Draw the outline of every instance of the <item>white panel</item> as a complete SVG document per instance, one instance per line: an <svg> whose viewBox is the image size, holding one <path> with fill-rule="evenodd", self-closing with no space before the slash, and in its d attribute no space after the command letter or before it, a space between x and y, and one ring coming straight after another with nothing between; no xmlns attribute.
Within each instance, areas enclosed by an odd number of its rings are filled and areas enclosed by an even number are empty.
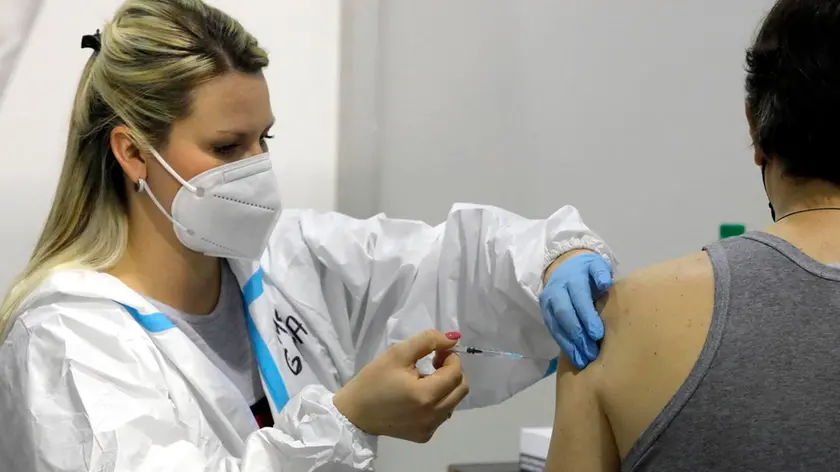
<svg viewBox="0 0 840 472"><path fill-rule="evenodd" d="M351 0L342 2L342 31L341 38L339 139L337 193L337 209L352 216L364 218L376 213L379 207L380 189L379 183L381 166L378 151L378 128L380 88L380 46L379 41L381 0Z"/></svg>

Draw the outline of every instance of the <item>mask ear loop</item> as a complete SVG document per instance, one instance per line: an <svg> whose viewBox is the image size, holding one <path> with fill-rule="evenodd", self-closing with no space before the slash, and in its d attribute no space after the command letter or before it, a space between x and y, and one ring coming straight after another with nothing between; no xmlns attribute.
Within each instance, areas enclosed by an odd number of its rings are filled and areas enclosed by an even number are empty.
<svg viewBox="0 0 840 472"><path fill-rule="evenodd" d="M136 190L138 193L145 192L151 199L160 211L163 214L175 225L185 231L191 236L195 235L194 231L185 227L173 218L163 207L148 186L145 180L141 178L136 182Z"/></svg>
<svg viewBox="0 0 840 472"><path fill-rule="evenodd" d="M186 181L176 172L172 168L160 155L156 150L152 149L151 148L151 152L157 160L165 169L171 175L186 189L200 198L204 196L205 192L203 188L193 186L193 185Z"/></svg>
<svg viewBox="0 0 840 472"><path fill-rule="evenodd" d="M762 181L764 185L765 193L768 199L768 205L771 213L771 217L774 222L777 222L775 210L772 203L769 198L769 194L767 191L766 170L767 166L767 160L763 159L761 166Z"/></svg>

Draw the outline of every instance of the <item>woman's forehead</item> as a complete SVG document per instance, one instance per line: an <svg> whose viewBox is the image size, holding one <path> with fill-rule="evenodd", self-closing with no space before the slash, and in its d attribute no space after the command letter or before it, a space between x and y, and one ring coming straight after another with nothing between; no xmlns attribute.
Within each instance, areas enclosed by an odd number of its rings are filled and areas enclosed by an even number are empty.
<svg viewBox="0 0 840 472"><path fill-rule="evenodd" d="M190 116L186 119L184 124L198 126L216 131L225 131L241 133L252 132L256 129L263 130L273 122L273 116L267 84L262 74L229 73L218 77L198 87L194 92Z"/></svg>

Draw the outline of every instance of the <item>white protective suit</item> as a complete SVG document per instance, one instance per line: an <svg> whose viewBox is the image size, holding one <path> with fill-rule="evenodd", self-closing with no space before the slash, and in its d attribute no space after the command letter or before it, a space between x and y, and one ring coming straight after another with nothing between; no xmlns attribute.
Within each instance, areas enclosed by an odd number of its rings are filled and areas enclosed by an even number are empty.
<svg viewBox="0 0 840 472"><path fill-rule="evenodd" d="M553 358L559 350L544 326L537 300L543 270L552 259L573 248L593 249L617 264L606 245L582 223L575 208L565 207L546 220L529 220L489 206L457 206L444 224L433 228L422 223L378 217L363 221L332 213L284 211L261 262L229 261L241 288L248 332L276 425L259 429L247 402L232 382L178 329L146 299L109 275L87 271L65 271L54 274L24 301L0 353L0 471L5 472L152 472L287 472L371 470L376 439L360 432L333 407L331 395L388 346L427 328L462 331L464 344L517 351L536 357ZM548 361L512 361L472 358L462 360L472 391L461 406L480 406L498 403L543 377L552 367ZM0 0L4 28L0 35L0 94L5 85L41 2L37 0ZM431 369L427 358L420 368Z"/></svg>
<svg viewBox="0 0 840 472"><path fill-rule="evenodd" d="M584 225L574 207L565 207L546 220L530 220L489 206L456 205L445 224L435 227L419 222L377 217L360 221L335 213L284 211L261 262L228 261L242 289L248 331L276 425L259 430L246 400L228 378L178 329L146 299L109 275L87 271L59 271L26 299L0 353L0 463L5 472L120 471L189 472L371 470L376 439L359 432L332 405L332 395L388 345L405 339L423 329L460 330L465 344L504 349L546 359L557 357L559 349L544 325L537 300L544 268L556 256L574 248L590 248L613 260L606 245ZM472 407L498 403L547 375L551 362L468 358L463 363L472 390L462 405Z"/></svg>

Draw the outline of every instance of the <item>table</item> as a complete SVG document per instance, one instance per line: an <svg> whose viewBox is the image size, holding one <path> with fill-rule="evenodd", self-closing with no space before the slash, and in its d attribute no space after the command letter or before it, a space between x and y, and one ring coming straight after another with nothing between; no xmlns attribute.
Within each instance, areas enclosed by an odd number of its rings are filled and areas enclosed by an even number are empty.
<svg viewBox="0 0 840 472"><path fill-rule="evenodd" d="M480 464L471 464L451 465L448 470L448 472L520 472L518 461L514 463Z"/></svg>

